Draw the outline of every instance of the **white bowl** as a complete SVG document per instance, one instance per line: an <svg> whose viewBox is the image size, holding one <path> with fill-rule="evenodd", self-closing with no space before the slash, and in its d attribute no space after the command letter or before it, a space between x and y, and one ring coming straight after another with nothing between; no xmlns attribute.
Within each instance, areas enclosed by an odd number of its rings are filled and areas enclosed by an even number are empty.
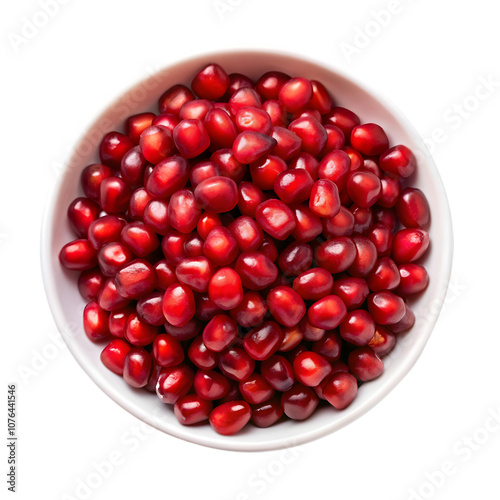
<svg viewBox="0 0 500 500"><path fill-rule="evenodd" d="M422 140L400 111L389 102L348 77L322 63L316 63L292 56L277 53L236 51L205 55L172 65L133 87L101 114L75 146L74 153L55 185L46 208L41 237L43 278L50 307L61 334L75 358L96 384L118 404L141 420L166 433L191 442L220 449L246 451L272 450L304 443L336 431L361 416L386 396L408 372L422 352L439 314L447 289L451 268L453 240L450 213L444 188L436 167ZM185 427L178 422L171 407L160 402L153 394L130 388L125 382L102 365L99 358L103 346L91 343L83 332L82 317L84 302L77 289L77 273L68 272L61 267L57 255L64 244L75 238L66 219L66 210L71 201L82 194L79 182L80 171L88 164L98 162L97 147L101 137L109 130L122 130L125 117L145 110L157 111L157 98L171 85L181 82L189 84L194 74L208 62L218 62L229 72L240 72L255 78L267 71L276 70L321 81L329 89L337 104L351 109L359 115L362 122L377 122L387 131L391 144L405 144L415 152L419 161L418 172L410 181L424 191L430 203L432 220L430 228L431 246L425 261L430 277L429 288L411 304L418 321L409 332L399 335L396 347L384 360L386 371L377 379L362 385L355 400L346 410L338 411L329 406L321 407L306 421L287 420L264 430L250 425L234 436L220 436L208 425Z"/></svg>

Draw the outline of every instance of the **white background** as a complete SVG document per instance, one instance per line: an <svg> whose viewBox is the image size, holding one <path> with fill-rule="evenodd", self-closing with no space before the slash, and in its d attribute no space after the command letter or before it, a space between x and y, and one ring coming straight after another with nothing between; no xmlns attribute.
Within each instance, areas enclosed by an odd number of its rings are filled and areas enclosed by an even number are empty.
<svg viewBox="0 0 500 500"><path fill-rule="evenodd" d="M1 20L1 147L0 242L1 270L2 392L9 381L18 383L19 466L18 499L200 498L214 500L331 498L376 500L500 498L498 471L500 460L500 368L498 207L500 179L499 145L500 85L498 11L491 0L469 2L418 0L313 1L221 0L218 11L211 0L126 2L115 0L58 0L58 9L45 25L21 39L23 26L42 10L37 0L3 2ZM105 396L79 367L61 341L45 301L39 265L39 238L41 217L47 194L74 141L104 107L126 88L173 61L204 52L233 48L277 49L317 59L349 73L391 98L428 141L448 192L454 224L455 252L451 284L444 309L426 349L414 368L392 393L362 418L341 431L288 453L237 453L212 450L177 440L143 425ZM116 458L112 471L95 472L97 464ZM6 464L7 449L1 446L0 462ZM353 45L355 52L346 56L344 43ZM482 100L473 97L484 80L491 84L478 90ZM2 497L7 488L2 471ZM90 479L91 489L80 487Z"/></svg>

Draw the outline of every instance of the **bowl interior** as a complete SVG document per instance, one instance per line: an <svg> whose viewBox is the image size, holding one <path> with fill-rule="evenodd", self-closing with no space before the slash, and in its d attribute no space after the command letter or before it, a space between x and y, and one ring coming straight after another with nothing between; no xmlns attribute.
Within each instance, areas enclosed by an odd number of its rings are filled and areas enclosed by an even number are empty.
<svg viewBox="0 0 500 500"><path fill-rule="evenodd" d="M419 356L431 332L442 305L449 280L452 252L452 236L450 214L445 192L435 165L423 143L412 127L393 105L339 73L324 66L288 55L256 52L229 52L200 57L173 65L137 84L103 112L76 145L64 171L61 171L47 206L42 231L42 269L47 296L52 313L64 339L76 359L97 385L126 410L156 428L174 436L196 443L221 449L254 451L276 449L304 443L339 429L360 416L382 399L406 374ZM357 398L346 410L338 411L331 407L320 408L309 420L298 422L288 420L264 430L249 426L236 435L227 437L216 434L209 425L186 427L179 424L170 406L162 404L157 397L144 391L133 389L101 364L99 356L103 346L91 343L84 334L81 319L85 303L77 291L77 273L68 272L59 265L58 254L64 244L75 238L67 221L66 210L71 201L82 193L79 183L80 172L87 164L99 162L97 147L103 135L109 130L122 130L124 119L129 115L148 110L157 112L157 98L170 86L177 83L189 84L193 76L203 65L215 61L222 65L228 73L240 72L256 78L266 71L275 70L319 80L329 89L337 104L351 109L359 115L362 122L377 122L387 131L391 144L404 144L414 150L419 161L418 172L411 180L411 184L422 189L429 199L432 217L430 229L431 245L425 263L431 278L427 291L411 303L418 321L410 332L399 335L396 347L384 360L385 372L381 377L361 386Z"/></svg>

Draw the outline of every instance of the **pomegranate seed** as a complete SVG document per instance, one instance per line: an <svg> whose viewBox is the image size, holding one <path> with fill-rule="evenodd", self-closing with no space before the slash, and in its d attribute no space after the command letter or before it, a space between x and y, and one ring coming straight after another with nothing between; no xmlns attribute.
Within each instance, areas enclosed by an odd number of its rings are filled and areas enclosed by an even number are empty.
<svg viewBox="0 0 500 500"><path fill-rule="evenodd" d="M249 182L243 181L239 183L238 188L239 197L238 200L238 208L243 215L251 217L255 217L256 210L258 205L264 201L265 201L265 197L262 191L255 185Z"/></svg>
<svg viewBox="0 0 500 500"><path fill-rule="evenodd" d="M210 370L198 370L194 378L194 390L199 397L209 401L220 399L227 395L230 389L230 382L225 376L217 372Z"/></svg>
<svg viewBox="0 0 500 500"><path fill-rule="evenodd" d="M353 236L352 240L356 248L356 255L354 260L348 271L351 276L358 277L363 277L368 275L373 270L377 260L377 251L375 246L368 238L361 236Z"/></svg>
<svg viewBox="0 0 500 500"><path fill-rule="evenodd" d="M238 133L238 131L235 124L227 112L221 109L213 108L205 115L204 122L205 129L210 139L211 144L213 149L226 148L230 148L232 145Z"/></svg>
<svg viewBox="0 0 500 500"><path fill-rule="evenodd" d="M357 252L356 247L352 239L348 237L342 236L327 241L318 246L315 252L315 259L319 266L334 274L344 271L352 265L356 257Z"/></svg>
<svg viewBox="0 0 500 500"><path fill-rule="evenodd" d="M185 244L190 235L181 233L175 230L171 229L166 234L162 240L161 244L163 253L168 263L173 265L177 265L182 259L187 257L185 249Z"/></svg>
<svg viewBox="0 0 500 500"><path fill-rule="evenodd" d="M78 288L80 293L82 297L88 301L96 301L101 290L103 286L105 279L102 273L97 269L91 269L82 272L79 277L78 282Z"/></svg>
<svg viewBox="0 0 500 500"><path fill-rule="evenodd" d="M324 155L335 150L340 150L344 147L345 143L345 138L344 134L340 128L332 124L327 124L323 126L327 134L327 140L326 144L321 153L323 155Z"/></svg>
<svg viewBox="0 0 500 500"><path fill-rule="evenodd" d="M299 345L303 339L303 333L300 327L297 325L293 327L286 327L282 329L283 333L283 339L281 344L278 350L282 352L291 351Z"/></svg>
<svg viewBox="0 0 500 500"><path fill-rule="evenodd" d="M326 145L328 139L328 135L324 127L317 119L309 117L302 117L291 122L287 127L301 139L301 151L309 153L313 155L319 155Z"/></svg>
<svg viewBox="0 0 500 500"><path fill-rule="evenodd" d="M121 338L125 338L125 334L126 326L128 318L131 314L136 312L134 306L126 306L128 307L111 311L109 316L108 323L109 330L111 334L115 337Z"/></svg>
<svg viewBox="0 0 500 500"><path fill-rule="evenodd" d="M230 347L219 354L218 366L223 373L229 378L238 382L244 381L253 373L255 366L255 362L246 352L246 351L238 347Z"/></svg>
<svg viewBox="0 0 500 500"><path fill-rule="evenodd" d="M403 295L409 295L421 292L427 288L429 281L429 277L425 268L418 264L409 263L405 264L401 264L398 269L400 277L400 283L397 292Z"/></svg>
<svg viewBox="0 0 500 500"><path fill-rule="evenodd" d="M281 87L278 96L281 103L291 112L295 112L306 106L313 96L313 89L310 81L301 77L288 79Z"/></svg>
<svg viewBox="0 0 500 500"><path fill-rule="evenodd" d="M126 306L130 303L130 300L122 297L118 294L114 281L114 279L110 278L104 284L100 292L98 299L98 303L100 307L107 311L113 311L124 308Z"/></svg>
<svg viewBox="0 0 500 500"><path fill-rule="evenodd" d="M254 425L261 428L265 428L273 425L280 420L283 414L283 410L279 398L275 398L258 405L254 405L252 409L252 414L251 419Z"/></svg>
<svg viewBox="0 0 500 500"><path fill-rule="evenodd" d="M182 107L179 112L179 118L182 120L194 119L203 121L206 115L213 107L213 105L211 101L204 99L197 99L195 100L186 102Z"/></svg>
<svg viewBox="0 0 500 500"><path fill-rule="evenodd" d="M381 189L379 197L376 203L380 206L389 208L395 205L400 195L401 185L400 181L396 178L383 175L380 180L381 185Z"/></svg>
<svg viewBox="0 0 500 500"><path fill-rule="evenodd" d="M263 133L252 131L245 131L238 134L233 144L233 149L235 157L239 162L248 164L256 161L260 158L270 153L275 148L277 141L273 138Z"/></svg>
<svg viewBox="0 0 500 500"><path fill-rule="evenodd" d="M154 197L161 198L167 198L171 196L178 190L183 188L189 179L189 167L185 159L180 156L172 156L162 161L156 165L147 181L146 186L147 191Z"/></svg>
<svg viewBox="0 0 500 500"><path fill-rule="evenodd" d="M368 312L364 310L353 310L355 311L348 312L341 324L339 329L341 337L346 341L357 346L367 345L370 341L375 333L375 322Z"/></svg>
<svg viewBox="0 0 500 500"><path fill-rule="evenodd" d="M429 246L429 236L427 232L421 229L402 229L395 234L393 239L392 256L395 261L399 264L412 262L420 258L427 250Z"/></svg>
<svg viewBox="0 0 500 500"><path fill-rule="evenodd" d="M122 267L116 274L115 279L115 283L118 293L123 297L129 299L139 299L149 294L155 289L157 280L155 269L149 262L143 259L137 259Z"/></svg>
<svg viewBox="0 0 500 500"><path fill-rule="evenodd" d="M242 252L257 250L261 245L263 241L263 233L261 229L257 224L253 218L246 216L241 216L234 220L228 227L236 240Z"/></svg>
<svg viewBox="0 0 500 500"><path fill-rule="evenodd" d="M241 279L241 282L245 288L252 290L261 290L272 284L276 279L278 275L278 270L274 263L273 263L262 253L254 251L256 252L243 252L238 257L234 269Z"/></svg>
<svg viewBox="0 0 500 500"><path fill-rule="evenodd" d="M98 217L100 210L99 206L88 198L79 197L75 199L68 208L67 215L70 222L78 237L82 238L86 238L90 226Z"/></svg>
<svg viewBox="0 0 500 500"><path fill-rule="evenodd" d="M238 254L238 243L228 228L222 227L215 227L208 235L205 240L203 247L204 254L213 264L220 266L225 266L231 264L236 258Z"/></svg>
<svg viewBox="0 0 500 500"><path fill-rule="evenodd" d="M172 152L174 148L174 142L172 136L172 132L167 128L160 125L152 125L143 131L140 137L140 149L142 154L147 161L155 165L166 159Z"/></svg>
<svg viewBox="0 0 500 500"><path fill-rule="evenodd" d="M330 218L334 217L339 213L341 206L337 185L327 179L320 179L314 183L311 189L309 203L309 207L317 216L325 218Z"/></svg>
<svg viewBox="0 0 500 500"><path fill-rule="evenodd" d="M97 252L87 239L77 239L65 245L60 252L59 259L62 265L67 269L75 271L83 271L93 269L97 264Z"/></svg>
<svg viewBox="0 0 500 500"><path fill-rule="evenodd" d="M114 277L119 270L125 265L132 261L133 257L127 246L119 242L111 242L100 248L98 255L98 260L102 273L107 277Z"/></svg>
<svg viewBox="0 0 500 500"><path fill-rule="evenodd" d="M128 352L125 358L123 376L126 383L133 387L138 388L146 386L148 382L152 369L152 360L150 354L144 349L140 347L135 347Z"/></svg>
<svg viewBox="0 0 500 500"><path fill-rule="evenodd" d="M271 135L276 142L272 153L285 161L289 161L300 153L300 150L302 142L300 138L292 131L286 128L278 126L274 126Z"/></svg>
<svg viewBox="0 0 500 500"><path fill-rule="evenodd" d="M375 332L372 338L368 344L368 346L372 348L376 355L380 357L384 356L390 352L394 348L396 341L396 337L391 331L384 327L377 325Z"/></svg>
<svg viewBox="0 0 500 500"><path fill-rule="evenodd" d="M101 353L100 358L105 367L117 375L123 375L125 360L127 353L133 348L127 342L121 339L114 339L105 347Z"/></svg>
<svg viewBox="0 0 500 500"><path fill-rule="evenodd" d="M289 418L296 420L303 420L309 417L314 411L319 403L319 399L314 390L301 384L296 384L291 388L282 394L281 401L284 412Z"/></svg>
<svg viewBox="0 0 500 500"><path fill-rule="evenodd" d="M289 169L303 169L307 171L313 180L313 181L317 181L318 177L318 167L319 163L317 159L313 156L308 153L301 153L289 162Z"/></svg>
<svg viewBox="0 0 500 500"><path fill-rule="evenodd" d="M174 413L181 424L186 425L193 425L208 420L209 415L214 405L209 401L203 399L193 394L188 394L178 399L174 406Z"/></svg>
<svg viewBox="0 0 500 500"><path fill-rule="evenodd" d="M224 310L230 310L237 306L243 300L243 292L242 283L239 275L232 269L228 267L224 267L218 269L212 276L209 283L208 291L210 299L220 308Z"/></svg>
<svg viewBox="0 0 500 500"><path fill-rule="evenodd" d="M292 365L290 363L285 357L276 354L262 362L261 369L261 374L269 385L274 389L282 392L286 391L292 387L295 381Z"/></svg>
<svg viewBox="0 0 500 500"><path fill-rule="evenodd" d="M241 181L245 175L247 166L236 159L236 157L232 149L220 149L211 155L210 160L214 162L219 171L221 176L228 177L237 183Z"/></svg>
<svg viewBox="0 0 500 500"><path fill-rule="evenodd" d="M234 208L238 201L238 189L236 183L228 177L216 176L206 179L198 184L194 192L194 196L198 204L205 210L216 213L228 212Z"/></svg>
<svg viewBox="0 0 500 500"><path fill-rule="evenodd" d="M296 225L294 214L286 204L279 200L269 199L260 204L257 208L255 215L258 225L271 236L279 240L285 240L292 232Z"/></svg>
<svg viewBox="0 0 500 500"><path fill-rule="evenodd" d="M106 178L112 176L113 172L109 166L100 164L91 164L84 168L81 175L80 180L85 196L95 202L99 202L100 192L100 183Z"/></svg>
<svg viewBox="0 0 500 500"><path fill-rule="evenodd" d="M420 228L428 224L430 217L430 209L427 199L421 190L414 188L406 188L400 195L396 206L397 216L403 225L408 228Z"/></svg>
<svg viewBox="0 0 500 500"><path fill-rule="evenodd" d="M263 320L267 312L267 304L259 293L253 292L246 292L243 296L242 302L230 311L231 317L240 325L244 327L251 327L260 324Z"/></svg>
<svg viewBox="0 0 500 500"><path fill-rule="evenodd" d="M206 212L201 215L198 221L197 226L197 231L200 236L205 241L209 234L214 228L223 226L218 215L210 212Z"/></svg>
<svg viewBox="0 0 500 500"><path fill-rule="evenodd" d="M158 327L151 325L143 321L136 313L133 313L128 316L125 328L125 339L135 346L145 346L151 343L157 335L159 330Z"/></svg>
<svg viewBox="0 0 500 500"><path fill-rule="evenodd" d="M354 227L354 215L349 210L342 206L341 206L338 214L330 218L324 219L322 220L323 228L323 235L327 238L331 239L337 236L349 236L353 233Z"/></svg>
<svg viewBox="0 0 500 500"><path fill-rule="evenodd" d="M259 251L265 255L274 263L277 259L279 254L276 245L271 237L264 235L264 239Z"/></svg>
<svg viewBox="0 0 500 500"><path fill-rule="evenodd" d="M415 322L415 316L413 312L407 304L405 304L405 311L404 315L402 319L396 323L388 325L393 333L400 333L409 329L412 328Z"/></svg>
<svg viewBox="0 0 500 500"><path fill-rule="evenodd" d="M352 130L356 127L360 125L360 120L358 116L354 113L346 108L340 107L333 107L330 113L327 114L324 118L324 123L330 123L338 127L344 133L345 137L350 138Z"/></svg>
<svg viewBox="0 0 500 500"><path fill-rule="evenodd" d="M396 323L402 319L405 313L405 303L400 297L389 291L381 291L373 294L368 297L368 309L375 322L382 325L392 324Z"/></svg>
<svg viewBox="0 0 500 500"><path fill-rule="evenodd" d="M274 189L274 184L275 180L279 174L287 170L287 163L279 157L275 155L269 155L251 164L249 168L253 183L258 188L262 190L269 190Z"/></svg>
<svg viewBox="0 0 500 500"><path fill-rule="evenodd" d="M141 152L140 147L136 146L127 152L121 160L120 169L121 177L125 182L131 186L136 186L140 185L143 179L145 169L148 164L148 162Z"/></svg>
<svg viewBox="0 0 500 500"><path fill-rule="evenodd" d="M216 352L221 352L233 343L237 336L238 332L238 327L235 321L230 317L224 314L218 314L211 319L203 331L203 344L210 350Z"/></svg>
<svg viewBox="0 0 500 500"><path fill-rule="evenodd" d="M191 83L191 87L194 93L203 99L215 100L220 98L225 94L229 87L230 81L229 77L222 67L217 64L209 64L196 74Z"/></svg>
<svg viewBox="0 0 500 500"><path fill-rule="evenodd" d="M322 357L331 363L336 361L340 358L342 343L342 341L337 331L332 331L325 334L322 338L318 340L313 343L312 348L313 352L320 354Z"/></svg>
<svg viewBox="0 0 500 500"><path fill-rule="evenodd" d="M249 88L243 88L238 90L233 94L229 100L229 108L232 115L236 117L239 111L246 107L260 108L262 104L261 100L259 96L253 89Z"/></svg>
<svg viewBox="0 0 500 500"><path fill-rule="evenodd" d="M159 99L159 107L160 113L169 113L178 116L180 110L185 103L191 101L195 98L192 92L184 85L177 84L169 88Z"/></svg>
<svg viewBox="0 0 500 500"><path fill-rule="evenodd" d="M210 424L216 432L222 435L233 435L242 429L249 421L251 417L251 407L244 401L230 401L222 404L212 410L209 416L209 420Z"/></svg>
<svg viewBox="0 0 500 500"><path fill-rule="evenodd" d="M330 294L334 281L331 273L322 268L313 268L305 271L298 275L293 282L293 289L305 300L313 300L315 301L325 296Z"/></svg>
<svg viewBox="0 0 500 500"><path fill-rule="evenodd" d="M176 147L184 158L193 158L203 153L210 146L210 138L203 124L203 122L197 119L183 119L175 128L173 134L173 140Z"/></svg>
<svg viewBox="0 0 500 500"><path fill-rule="evenodd" d="M109 313L103 309L95 302L89 302L84 309L83 318L84 331L88 338L93 342L98 342L106 339L110 335L108 324Z"/></svg>
<svg viewBox="0 0 500 500"><path fill-rule="evenodd" d="M167 333L171 335L175 339L179 341L183 341L192 339L198 335L202 329L202 324L195 318L193 318L186 323L180 326L174 326L167 322L164 323L164 327Z"/></svg>
<svg viewBox="0 0 500 500"><path fill-rule="evenodd" d="M391 231L395 230L397 223L397 219L395 211L393 208L379 207L375 205L372 209L372 215L374 223L379 223L384 225L388 227Z"/></svg>
<svg viewBox="0 0 500 500"><path fill-rule="evenodd" d="M208 349L203 342L201 337L199 336L194 338L189 347L188 352L188 356L191 362L196 366L201 369L211 369L216 367L218 363L218 357L217 353Z"/></svg>
<svg viewBox="0 0 500 500"><path fill-rule="evenodd" d="M334 374L333 374L323 388L323 394L325 399L334 407L338 410L341 410L349 406L356 396L358 388L356 378L349 373L339 372Z"/></svg>
<svg viewBox="0 0 500 500"><path fill-rule="evenodd" d="M340 298L335 295L328 295L316 301L313 305L311 305L308 311L308 321L314 326L326 330L334 329L341 323L346 315L346 307Z"/></svg>
<svg viewBox="0 0 500 500"><path fill-rule="evenodd" d="M282 72L276 71L271 71L262 75L257 82L255 86L255 90L266 100L271 99L277 99L279 95L279 92L284 83L285 83L292 78L286 74Z"/></svg>
<svg viewBox="0 0 500 500"><path fill-rule="evenodd" d="M168 203L163 200L154 200L149 201L144 210L144 222L157 233L163 236L167 234L170 228L170 224L168 218Z"/></svg>
<svg viewBox="0 0 500 500"><path fill-rule="evenodd" d="M373 223L373 214L371 208L361 207L354 204L350 208L351 211L354 217L354 221L353 234L361 234L368 230Z"/></svg>
<svg viewBox="0 0 500 500"><path fill-rule="evenodd" d="M262 105L262 109L269 115L273 127L277 126L281 127L285 127L287 123L286 120L286 112L284 108L281 103L277 100L267 100Z"/></svg>
<svg viewBox="0 0 500 500"><path fill-rule="evenodd" d="M164 368L160 372L157 383L156 390L158 396L163 403L170 404L174 404L181 398L187 394L193 385L194 375L193 371L186 364L181 364L177 366Z"/></svg>
<svg viewBox="0 0 500 500"><path fill-rule="evenodd" d="M247 334L243 340L243 346L246 352L255 360L261 361L268 358L277 351L281 344L283 338L283 334L281 329L277 323L270 321L268 321L259 326L254 328Z"/></svg>
<svg viewBox="0 0 500 500"><path fill-rule="evenodd" d="M297 276L310 268L313 258L313 252L310 246L305 243L295 242L285 248L280 255L278 261L278 266L285 275L292 276Z"/></svg>
<svg viewBox="0 0 500 500"><path fill-rule="evenodd" d="M296 226L292 233L292 237L299 242L308 242L313 240L322 233L323 227L321 220L308 206L303 204L293 206L293 210L296 222Z"/></svg>
<svg viewBox="0 0 500 500"><path fill-rule="evenodd" d="M365 155L372 156L379 155L388 149L389 143L387 136L383 129L379 125L372 123L369 123L357 126L351 132L350 140L353 148Z"/></svg>
<svg viewBox="0 0 500 500"><path fill-rule="evenodd" d="M286 286L279 286L270 290L266 300L269 311L276 321L282 325L287 327L291 327L297 325L305 314L306 308L303 300L300 295L291 288Z"/></svg>
<svg viewBox="0 0 500 500"><path fill-rule="evenodd" d="M131 139L128 136L118 132L108 132L103 138L99 147L99 154L101 163L106 165L114 169L119 169L121 161L126 152L130 150L135 145Z"/></svg>
<svg viewBox="0 0 500 500"><path fill-rule="evenodd" d="M369 295L369 288L365 280L361 278L350 277L335 281L332 288L332 294L337 295L344 303L348 311L361 307L361 306Z"/></svg>
<svg viewBox="0 0 500 500"><path fill-rule="evenodd" d="M162 113L155 117L151 125L157 126L161 126L167 129L172 133L176 125L180 122L180 118L177 115L169 113ZM178 109L177 113L180 111Z"/></svg>
<svg viewBox="0 0 500 500"><path fill-rule="evenodd" d="M195 301L193 293L187 285L177 283L169 286L166 290L163 299L163 312L166 319L172 326L181 326L189 321L194 316L195 308Z"/></svg>
<svg viewBox="0 0 500 500"><path fill-rule="evenodd" d="M412 175L416 167L416 159L410 149L402 145L398 145L384 151L379 160L381 169L388 174L406 178Z"/></svg>
<svg viewBox="0 0 500 500"><path fill-rule="evenodd" d="M138 221L126 224L121 231L121 238L124 244L125 244L131 249L133 253L140 257L145 257L154 252L160 245L157 235L153 229L142 222Z"/></svg>
<svg viewBox="0 0 500 500"><path fill-rule="evenodd" d="M148 127L151 125L156 115L150 112L144 112L128 117L125 123L125 132L135 144L138 144L141 133Z"/></svg>
<svg viewBox="0 0 500 500"><path fill-rule="evenodd" d="M315 80L311 80L312 92L312 97L309 104L315 109L319 111L321 115L325 114L330 113L333 107L333 100L328 91L321 82Z"/></svg>
<svg viewBox="0 0 500 500"><path fill-rule="evenodd" d="M325 155L318 164L318 177L321 179L328 179L336 184L339 192L343 190L346 184L348 175L350 170L351 161L348 155L343 151L339 150L337 151L333 151Z"/></svg>
<svg viewBox="0 0 500 500"><path fill-rule="evenodd" d="M165 321L162 309L162 301L163 293L159 292L154 292L145 296L139 300L136 307L138 316L144 321L152 325L157 326L162 325Z"/></svg>
<svg viewBox="0 0 500 500"><path fill-rule="evenodd" d="M251 106L246 106L239 109L235 116L236 125L239 132L248 131L253 131L268 134L271 132L273 126L269 114L265 111L259 108Z"/></svg>
<svg viewBox="0 0 500 500"><path fill-rule="evenodd" d="M225 96L226 98L230 98L236 91L242 88L254 88L254 82L250 78L245 75L238 73L233 73L229 75L230 84Z"/></svg>
<svg viewBox="0 0 500 500"><path fill-rule="evenodd" d="M359 380L365 382L380 376L384 369L383 363L380 359L374 352L372 348L368 346L364 346L356 349L351 352L348 357L348 361L349 371Z"/></svg>
<svg viewBox="0 0 500 500"><path fill-rule="evenodd" d="M174 269L166 260L160 260L154 265L157 276L157 289L163 291L167 289L170 285L177 282Z"/></svg>
<svg viewBox="0 0 500 500"><path fill-rule="evenodd" d="M169 201L167 214L170 226L182 233L188 234L192 232L196 227L201 214L201 209L198 204L192 191L188 189L181 189L172 195Z"/></svg>
<svg viewBox="0 0 500 500"><path fill-rule="evenodd" d="M130 198L128 210L128 214L130 218L134 220L138 220L142 221L144 217L145 210L149 202L153 200L153 198L146 190L146 189L141 187L135 190L132 194Z"/></svg>
<svg viewBox="0 0 500 500"><path fill-rule="evenodd" d="M131 193L129 186L121 179L117 177L109 177L101 181L100 188L100 205L102 209L109 214L113 214L125 212L130 201Z"/></svg>
<svg viewBox="0 0 500 500"><path fill-rule="evenodd" d="M366 208L371 206L376 203L381 191L381 184L380 179L370 172L362 171L354 171L349 177L347 183L347 193L354 203L361 207Z"/></svg>
<svg viewBox="0 0 500 500"><path fill-rule="evenodd" d="M306 341L310 341L312 342L320 340L325 336L326 330L315 326L311 324L306 316L300 321L299 325L303 333L303 336Z"/></svg>
<svg viewBox="0 0 500 500"><path fill-rule="evenodd" d="M274 190L282 201L287 204L299 203L307 200L310 196L312 187L314 183L311 177L307 171L303 169L290 169L280 173L275 177L274 184Z"/></svg>
<svg viewBox="0 0 500 500"><path fill-rule="evenodd" d="M275 391L266 381L262 375L254 373L243 382L239 383L239 389L241 394L246 401L251 404L260 404L270 400L275 395Z"/></svg>
<svg viewBox="0 0 500 500"><path fill-rule="evenodd" d="M398 268L394 261L388 257L383 257L377 261L373 269L367 277L366 279L370 289L375 292L385 290L392 290L398 287L400 283L400 276Z"/></svg>
<svg viewBox="0 0 500 500"><path fill-rule="evenodd" d="M296 357L293 363L293 370L297 381L306 386L313 387L321 383L322 380L330 373L331 369L329 362L319 354L309 351L304 351Z"/></svg>
<svg viewBox="0 0 500 500"><path fill-rule="evenodd" d="M375 246L378 256L387 256L390 254L392 246L393 236L391 229L387 226L381 223L374 223L364 234Z"/></svg>

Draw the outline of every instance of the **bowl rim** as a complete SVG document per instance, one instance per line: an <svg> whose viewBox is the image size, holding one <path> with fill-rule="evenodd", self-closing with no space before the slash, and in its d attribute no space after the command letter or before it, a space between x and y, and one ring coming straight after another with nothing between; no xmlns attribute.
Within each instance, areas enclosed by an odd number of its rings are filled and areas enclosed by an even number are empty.
<svg viewBox="0 0 500 500"><path fill-rule="evenodd" d="M203 64L223 58L234 56L244 57L269 56L298 61L319 67L347 81L376 100L400 122L404 129L420 146L428 167L433 172L433 183L438 195L437 203L442 219L443 246L441 250L442 264L438 276L432 276L438 282L443 293L437 299L438 309L428 324L424 335L419 340L418 348L413 348L404 361L397 366L390 379L379 389L353 410L325 425L306 431L302 430L292 439L277 438L255 443L238 441L235 436L229 436L230 440L218 435L212 437L192 432L191 427L180 426L166 429L158 418L129 401L127 397L104 380L100 376L88 363L84 355L72 342L63 311L57 299L57 284L52 272L52 253L51 244L54 227L53 220L60 190L76 153L76 148L85 139L87 132L93 128L122 97L152 76L144 77L126 86L121 92L117 92L118 97L95 116L84 128L73 143L72 154L67 157L64 163L65 167L48 192L42 219L40 236L42 277L47 301L56 325L71 353L83 370L102 391L126 411L153 427L167 434L182 440L212 448L230 451L265 451L276 450L307 443L332 433L358 419L386 397L409 372L420 356L433 330L441 312L450 278L453 258L453 232L451 214L448 200L442 180L431 153L426 147L419 133L395 104L382 94L341 69L335 67L324 61L311 57L278 50L236 49L220 51L211 51L186 58L171 59L168 64L157 70L154 74L161 74L180 64Z"/></svg>

